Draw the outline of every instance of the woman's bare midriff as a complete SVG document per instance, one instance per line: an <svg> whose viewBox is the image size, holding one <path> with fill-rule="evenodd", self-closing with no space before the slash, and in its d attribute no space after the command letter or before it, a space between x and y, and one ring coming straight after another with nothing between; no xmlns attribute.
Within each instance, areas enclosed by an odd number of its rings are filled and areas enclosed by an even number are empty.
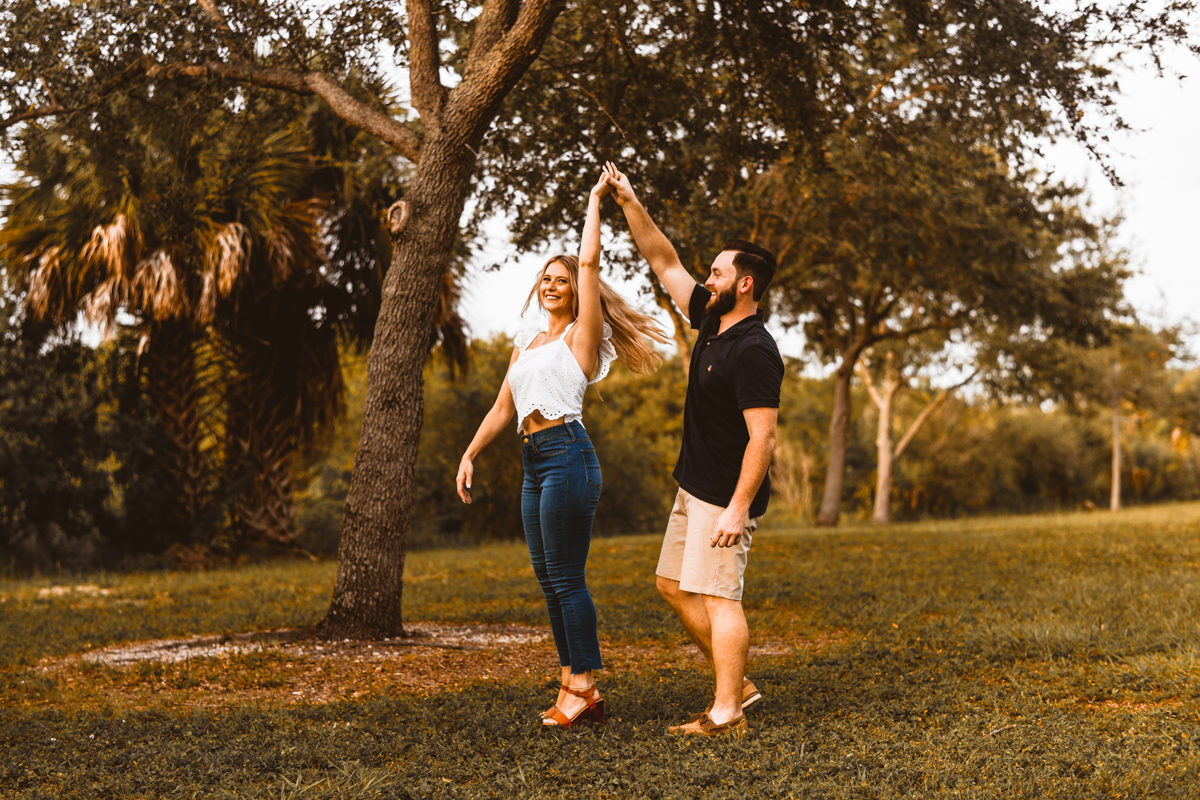
<svg viewBox="0 0 1200 800"><path fill-rule="evenodd" d="M536 432L556 426L565 424L565 417L547 420L540 411L535 409L523 422L522 427L523 432L527 434Z"/></svg>

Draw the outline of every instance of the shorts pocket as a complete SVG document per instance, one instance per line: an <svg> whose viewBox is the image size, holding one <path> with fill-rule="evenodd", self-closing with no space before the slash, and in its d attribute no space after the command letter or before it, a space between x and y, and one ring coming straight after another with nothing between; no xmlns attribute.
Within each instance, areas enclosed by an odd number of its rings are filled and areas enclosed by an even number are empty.
<svg viewBox="0 0 1200 800"><path fill-rule="evenodd" d="M598 489L602 489L602 476L598 459L593 448L583 448L581 452L586 478L588 484Z"/></svg>

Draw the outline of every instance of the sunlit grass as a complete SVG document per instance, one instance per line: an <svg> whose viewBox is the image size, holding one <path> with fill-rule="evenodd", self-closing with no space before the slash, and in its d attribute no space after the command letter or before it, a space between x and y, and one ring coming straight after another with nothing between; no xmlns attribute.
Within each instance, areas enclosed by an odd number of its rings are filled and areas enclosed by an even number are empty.
<svg viewBox="0 0 1200 800"><path fill-rule="evenodd" d="M663 735L664 727L698 710L708 691L706 671L677 655L686 637L653 588L658 534L595 540L588 574L608 647L666 654L654 661L626 660L600 676L613 719L604 727L550 736L537 729L535 713L552 693L544 673L504 683L483 681L413 695L350 665L337 668L270 650L233 657L221 664L149 664L123 669L83 665L74 681L32 667L36 660L138 639L298 626L318 621L327 606L335 565L291 562L198 573L94 576L71 580L0 581L0 672L10 704L0 725L0 796L463 797L1037 797L1200 796L1200 503L1123 511L917 523L883 529L853 524L829 531L768 524L755 535L745 602L758 652L750 671L767 696L751 713L751 736L741 743L680 740ZM545 612L522 545L516 543L409 555L404 603L409 621L544 624ZM320 703L294 698L293 689L322 681L335 685ZM228 699L202 709L187 704L217 694Z"/></svg>

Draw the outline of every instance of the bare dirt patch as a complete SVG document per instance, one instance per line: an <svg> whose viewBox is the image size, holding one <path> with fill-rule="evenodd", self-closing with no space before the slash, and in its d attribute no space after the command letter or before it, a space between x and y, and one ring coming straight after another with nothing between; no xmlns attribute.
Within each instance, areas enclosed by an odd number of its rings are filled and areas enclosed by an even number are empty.
<svg viewBox="0 0 1200 800"><path fill-rule="evenodd" d="M557 683L557 660L549 628L506 625L455 625L421 622L406 624L409 637L374 642L319 640L299 629L139 642L43 661L36 669L51 685L32 686L3 703L31 707L227 707L249 701L280 705L317 704L397 692L424 694L452 690L484 681ZM702 665L698 650L685 640L667 642L649 641L618 645L602 642L608 674ZM818 652L849 640L846 631L829 631L808 638L755 640L751 648L751 669L755 659L783 657L801 652Z"/></svg>

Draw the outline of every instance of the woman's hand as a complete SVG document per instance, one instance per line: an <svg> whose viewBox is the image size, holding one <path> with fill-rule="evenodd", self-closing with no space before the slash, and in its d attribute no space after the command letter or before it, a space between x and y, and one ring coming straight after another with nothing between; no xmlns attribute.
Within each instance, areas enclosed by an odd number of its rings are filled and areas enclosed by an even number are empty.
<svg viewBox="0 0 1200 800"><path fill-rule="evenodd" d="M473 465L472 461L465 453L462 458L456 480L457 486L457 492L464 503L469 504L472 502L469 492L473 475Z"/></svg>
<svg viewBox="0 0 1200 800"><path fill-rule="evenodd" d="M597 182L590 192L590 196L597 199L601 199L613 190L612 184L609 181L609 173L607 167L602 172Z"/></svg>

